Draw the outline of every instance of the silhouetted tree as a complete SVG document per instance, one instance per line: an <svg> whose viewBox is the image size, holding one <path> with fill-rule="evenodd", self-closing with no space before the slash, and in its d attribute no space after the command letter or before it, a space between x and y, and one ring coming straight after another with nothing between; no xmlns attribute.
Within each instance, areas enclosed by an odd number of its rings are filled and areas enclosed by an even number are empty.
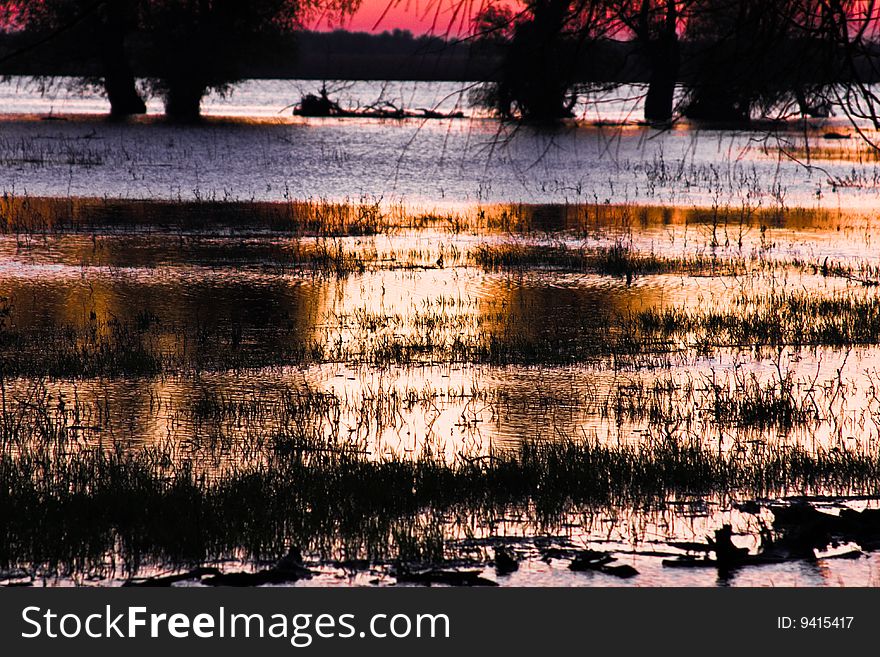
<svg viewBox="0 0 880 657"><path fill-rule="evenodd" d="M209 90L226 91L231 84L241 79L248 66L261 58L286 55L272 48L277 45L275 37L300 27L307 12L318 4L309 5L307 0L146 0L142 4L141 15L142 29L148 46L146 66L149 72L151 90L164 99L167 117L178 120L193 120L199 117L201 100Z"/></svg>
<svg viewBox="0 0 880 657"><path fill-rule="evenodd" d="M836 42L832 27L828 22L827 2L809 0L699 0L697 8L691 12L686 31L691 47L687 73L688 97L683 111L687 116L697 119L748 122L755 113L764 116L784 114L792 107L805 114L824 115L829 110L828 90L834 84L846 84L848 76L842 68L843 52Z"/></svg>
<svg viewBox="0 0 880 657"><path fill-rule="evenodd" d="M134 76L125 47L125 42L128 35L137 28L137 6L133 0L117 0L102 5L98 12L100 23L97 39L104 71L104 85L111 108L111 114L121 116L146 113L146 104L137 91Z"/></svg>
<svg viewBox="0 0 880 657"><path fill-rule="evenodd" d="M0 2L5 25L17 29L28 30L51 46L55 43L54 35L65 35L65 44L76 44L67 47L73 58L97 61L100 78L111 106L111 115L124 116L144 113L147 108L137 89L125 43L130 34L138 29L138 0L14 0Z"/></svg>
<svg viewBox="0 0 880 657"><path fill-rule="evenodd" d="M644 110L646 120L650 122L667 122L673 119L675 90L679 81L681 53L678 30L686 23L686 14L694 0L611 0L614 14L639 48L642 58L650 72Z"/></svg>
<svg viewBox="0 0 880 657"><path fill-rule="evenodd" d="M572 116L572 110L577 100L577 70L581 58L609 26L609 16L603 0L528 0L514 22L512 36L505 48L498 82L491 91L489 99L502 116L520 118L527 121L550 122Z"/></svg>
<svg viewBox="0 0 880 657"><path fill-rule="evenodd" d="M876 147L880 147L856 126L858 119L869 119L874 129L880 129L880 101L874 84L880 77L880 49L878 45L880 22L880 10L875 0L799 0L794 20L798 30L809 43L809 51L805 59L816 69L821 81L818 96L827 103L834 102L852 121L864 138ZM817 96L816 83L807 91Z"/></svg>
<svg viewBox="0 0 880 657"><path fill-rule="evenodd" d="M686 27L688 39L693 46L690 64L689 94L685 109L686 116L701 120L748 121L755 105L760 99L766 71L759 68L771 55L780 40L785 40L788 26L775 9L767 6L766 0L703 0Z"/></svg>
<svg viewBox="0 0 880 657"><path fill-rule="evenodd" d="M472 32L478 43L496 45L509 43L513 35L517 20L517 16L509 5L501 5L489 4L476 14L472 21Z"/></svg>
<svg viewBox="0 0 880 657"><path fill-rule="evenodd" d="M506 28L499 12L484 11L474 22L474 33L500 33L504 64L498 81L488 98L503 116L532 120L554 120L569 116L586 68L584 55L600 38L631 42L649 79L644 118L652 122L669 122L679 111L694 119L747 122L755 115L781 117L796 113L823 117L836 102L853 118L867 118L880 128L880 99L871 83L880 78L880 45L877 41L880 13L874 0L580 0L524 0ZM685 93L682 107L675 107L676 86L683 85Z"/></svg>
<svg viewBox="0 0 880 657"><path fill-rule="evenodd" d="M101 64L101 78L114 115L142 114L146 109L136 90L135 79L126 49L127 40L136 41L140 59L138 66L146 71L149 90L163 98L168 117L179 120L193 120L199 116L201 100L209 90L225 91L244 76L249 67L267 58L293 55L279 48L280 37L300 28L316 10L335 15L355 8L360 0L155 0L0 0L0 12L5 12L7 21L37 35L70 33L65 41L77 57L97 59Z"/></svg>

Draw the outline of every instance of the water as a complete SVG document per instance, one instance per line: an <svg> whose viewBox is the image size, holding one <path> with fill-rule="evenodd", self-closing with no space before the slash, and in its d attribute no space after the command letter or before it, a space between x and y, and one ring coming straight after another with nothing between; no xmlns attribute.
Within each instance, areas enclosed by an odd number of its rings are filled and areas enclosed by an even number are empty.
<svg viewBox="0 0 880 657"><path fill-rule="evenodd" d="M749 344L698 345L696 330L632 363L618 354L566 357L573 346L600 340L620 322L645 310L743 311L774 297L877 299L877 227L872 210L877 165L853 140L821 152L821 170L804 168L779 152L777 138L798 141L795 133L700 131L684 125L663 133L635 125L569 128L553 134L505 127L475 111L465 120L417 121L294 119L283 108L315 83L282 80L244 83L231 98L208 98L204 126L169 126L152 117L115 125L93 115L105 108L93 95L39 95L14 80L0 87L0 180L8 229L0 238L0 303L5 368L4 401L49 408L68 424L75 446L155 447L171 443L208 477L221 477L241 459L259 460L267 435L304 430L361 450L368 460L412 458L428 447L448 462L522 449L523 443L587 438L608 446L641 445L673 433L724 454L751 448L876 451L880 435L876 341L850 346L826 342L758 349ZM513 585L618 585L616 577L568 571L571 549L606 549L639 570L634 585L860 585L876 583L878 560L873 552L857 560L832 558L848 544L813 562L795 561L721 575L714 569L664 568L661 559L684 553L672 543L703 540L724 523L733 524L737 543L757 551L766 508L758 516L735 509L735 494L683 494L656 508L609 504L585 508L550 523L534 508L514 508L503 518L443 518L440 531L457 562L483 568L494 544L510 545L525 559L518 573L498 581ZM374 202L396 220L366 235L266 229L257 201L293 202L304 199ZM630 273L532 263L500 268L479 265L480 250L564 249L577 253L617 247L640 258L680 258L669 270ZM352 106L387 97L408 107L465 108L460 84L331 85ZM125 373L131 363L76 375L77 358L47 360L56 347L101 363L98 347L116 344L118 326L135 326L136 353L157 358L162 370ZM783 401L802 414L793 422L748 420L742 408L724 420L724 404L748 391L776 389L790 383ZM769 502L799 494L836 496L819 502L832 511L874 504L874 489L788 488L782 481ZM316 552L306 555L320 573L309 585L393 583L385 561L350 577ZM198 222L172 205L114 205L112 199L244 201L234 222L205 202ZM612 102L583 107L589 119L617 122L638 115L637 89L629 89ZM46 583L119 583L123 577L109 566L98 574L60 571ZM136 574L164 573L169 564L148 554ZM494 360L477 349L488 344L514 357ZM242 546L217 557L249 560ZM114 565L121 555L111 550L98 561ZM563 555L542 559L546 546ZM303 344L320 355L303 357Z"/></svg>
<svg viewBox="0 0 880 657"><path fill-rule="evenodd" d="M658 131L637 125L640 88L632 87L587 102L580 113L590 121L611 122L599 127L590 122L554 131L503 126L467 106L469 83L331 83L345 105L363 107L384 98L409 108L468 109L469 118L462 120L303 119L291 116L288 106L317 84L311 81L266 81L242 83L228 99L211 96L205 101L205 114L213 120L198 128L155 124L161 106L151 99L150 116L126 125L109 124L99 117L107 105L94 94L68 93L62 86L45 97L17 78L0 85L0 114L4 115L0 154L3 165L0 189L33 195L184 199L283 200L287 198L357 199L367 197L434 208L493 202L616 202L674 205L773 207L781 205L815 207L870 207L877 189L877 164L856 139L832 142L820 138L827 130L852 131L841 118L814 125L808 132L814 160L803 153L805 142L802 126L747 131L676 129ZM56 117L55 121L33 120L34 115Z"/></svg>

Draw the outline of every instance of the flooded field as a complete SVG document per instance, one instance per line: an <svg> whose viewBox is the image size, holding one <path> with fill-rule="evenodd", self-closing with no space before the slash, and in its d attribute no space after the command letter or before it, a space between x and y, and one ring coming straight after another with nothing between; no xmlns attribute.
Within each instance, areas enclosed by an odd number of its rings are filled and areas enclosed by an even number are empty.
<svg viewBox="0 0 880 657"><path fill-rule="evenodd" d="M635 85L591 98L578 111L586 120L554 129L531 129L500 123L467 103L471 83L384 83L331 84L343 104L356 108L385 98L401 107L467 111L465 119L417 120L294 117L289 106L305 91L316 91L315 81L267 81L246 83L227 98L209 98L205 104L205 122L197 127L168 124L155 114L161 108L152 100L149 115L123 124L111 124L95 112L106 110L103 98L58 93L44 98L35 89L15 80L0 85L0 173L3 190L20 195L214 201L319 201L401 203L427 213L483 204L516 203L624 204L748 208L872 208L880 181L880 162L844 118L757 125L748 130L715 129L697 130L682 124L666 130L652 130L638 123L644 89Z"/></svg>
<svg viewBox="0 0 880 657"><path fill-rule="evenodd" d="M421 127L417 122L265 121L265 103L245 120L183 128L153 121L110 125L88 114L50 123L25 115L47 109L39 105L5 113L0 140L0 517L0 581L15 585L224 584L377 585L401 584L602 585L877 585L880 523L880 272L873 158L857 141L820 141L829 125L812 125L813 169L788 158L776 137L757 146L751 133L618 128L611 139L622 159L603 149L606 133L591 125L553 136L527 131L505 138L499 159L482 148L503 127L482 117Z"/></svg>

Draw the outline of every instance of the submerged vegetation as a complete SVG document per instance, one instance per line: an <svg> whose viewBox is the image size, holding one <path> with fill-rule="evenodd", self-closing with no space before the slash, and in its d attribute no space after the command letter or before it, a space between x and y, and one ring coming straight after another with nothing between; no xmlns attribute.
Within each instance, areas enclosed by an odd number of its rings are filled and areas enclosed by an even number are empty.
<svg viewBox="0 0 880 657"><path fill-rule="evenodd" d="M319 199L298 199L285 190L283 202L231 200L195 189L192 198L172 200L137 200L110 198L64 198L42 197L5 191L0 199L0 230L5 234L24 235L78 232L88 234L110 230L154 232L158 230L193 231L228 230L238 234L262 230L324 237L369 235L413 229L437 229L454 235L465 232L552 235L562 232L579 236L623 234L655 226L688 226L712 230L711 246L742 245L743 238L775 228L839 227L842 218L834 211L757 205L700 207L647 206L599 201L562 204L494 204L448 210L416 209L369 196L342 202ZM33 166L46 166L69 151L67 144L8 144L4 149L36 161ZM661 160L648 167L651 179L667 178L694 186L702 181L685 178L700 173L671 169L671 164ZM750 178L734 181L745 186L759 184ZM716 179L722 174L717 169L703 173Z"/></svg>
<svg viewBox="0 0 880 657"><path fill-rule="evenodd" d="M438 457L427 448L409 458L368 458L355 448L304 435L283 449L250 451L238 446L222 457L228 467L205 469L212 456L167 443L133 450L120 445L87 446L77 442L75 429L53 408L42 405L21 405L3 412L0 511L5 531L0 547L0 566L7 570L33 564L37 576L59 575L72 567L90 576L108 568L119 568L115 576L132 577L143 567L165 564L190 567L231 557L257 563L281 558L293 544L324 560L383 562L441 561L452 556L443 547L449 527L485 527L512 513L536 531L552 531L577 513L593 510L634 507L645 511L681 498L750 499L789 494L876 492L880 455L870 452L753 445L744 449L720 453L693 440L659 439L632 446L609 446L583 439L524 442L517 450L500 450L484 456L459 453L452 462Z"/></svg>
<svg viewBox="0 0 880 657"><path fill-rule="evenodd" d="M368 364L375 366L457 363L516 364L614 362L616 367L632 368L677 358L712 354L721 350L831 347L837 350L880 343L880 296L858 292L819 297L796 291L735 296L725 308L648 308L638 311L599 309L587 316L566 312L564 323L541 324L538 307L510 310L499 304L480 309L443 308L404 314L361 311L340 314L330 313L317 324L307 327L290 320L267 321L206 324L164 320L146 311L125 322L117 318L98 318L94 313L80 326L72 324L43 328L17 328L13 299L8 324L0 333L6 376L50 377L141 376L294 366L327 363Z"/></svg>
<svg viewBox="0 0 880 657"><path fill-rule="evenodd" d="M880 265L876 216L878 99L873 90L877 12L846 0L834 11L798 0L766 7L754 0L530 1L518 13L491 2L474 17L471 52L494 72L490 83L424 88L363 83L301 97L288 80L249 82L227 103L234 82L264 65L314 11L348 12L353 3L120 1L0 2L13 33L6 41L13 70L48 75L8 105L0 148L4 185L0 199L0 585L279 585L317 577L319 583L449 585L619 583L673 585L730 581L741 568L768 566L761 583L860 583L876 575L880 542ZM114 121L93 115L96 97L42 97L59 84L75 89L104 87ZM131 117L155 111L153 96L164 100L165 116ZM85 79L49 80L61 67Z"/></svg>
<svg viewBox="0 0 880 657"><path fill-rule="evenodd" d="M0 233L22 235L70 231L89 232L111 229L133 231L139 228L188 230L225 229L248 231L267 230L326 236L345 235L369 235L390 229L403 213L383 210L377 200L363 199L357 203L337 203L319 200L309 201L290 200L282 203L231 202L210 198L187 202L150 200L138 201L94 198L58 199L6 193L0 198ZM52 153L41 153L40 158L52 159Z"/></svg>
<svg viewBox="0 0 880 657"><path fill-rule="evenodd" d="M480 245L473 250L472 257L477 265L490 270L513 269L525 269L536 267L587 272L624 277L630 280L636 276L667 273L698 275L723 275L745 270L745 263L741 260L727 260L720 263L717 258L696 255L685 258L662 257L655 254L639 254L622 242L610 246L591 249L573 248L563 245L556 246L507 244L499 246L489 245Z"/></svg>
<svg viewBox="0 0 880 657"><path fill-rule="evenodd" d="M603 206L540 207L499 206L446 214L412 212L378 203L187 204L5 197L0 247L12 273L0 289L0 568L5 581L72 580L277 584L318 573L414 583L482 584L489 565L506 578L519 558L562 560L572 571L635 578L639 571L606 552L578 552L613 529L616 553L639 542L652 521L673 550L682 529L659 529L671 517L714 523L741 503L769 504L792 495L855 498L878 495L880 414L876 373L867 366L880 343L878 263L848 254L822 257L781 244L809 231L871 236L870 230L839 216ZM754 535L758 518L741 530Z"/></svg>

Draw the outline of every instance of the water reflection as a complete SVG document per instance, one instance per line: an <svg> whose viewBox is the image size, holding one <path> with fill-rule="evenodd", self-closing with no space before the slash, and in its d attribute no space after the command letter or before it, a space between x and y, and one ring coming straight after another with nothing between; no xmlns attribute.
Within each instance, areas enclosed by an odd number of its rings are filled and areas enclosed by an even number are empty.
<svg viewBox="0 0 880 657"><path fill-rule="evenodd" d="M529 203L652 203L673 206L776 208L785 207L872 208L878 182L877 161L858 153L829 158L814 170L782 154L805 144L800 125L774 139L757 127L752 131L703 130L685 125L661 132L645 126L578 124L553 132L506 126L493 119L388 121L363 119L295 119L289 116L266 117L266 108L248 108L249 117L207 119L203 125L183 127L167 124L153 116L120 125L92 113L67 115L49 123L34 115L0 115L6 137L0 145L3 192L60 197L94 197L213 201L283 201L293 198L326 198L338 201L365 196L444 207L470 203L524 202ZM845 117L830 121L828 128L849 129ZM821 127L808 133L811 145L821 137ZM33 109L50 114L50 102Z"/></svg>
<svg viewBox="0 0 880 657"><path fill-rule="evenodd" d="M379 271L333 279L254 273L248 270L190 268L168 278L167 268L113 271L82 277L45 275L43 269L24 267L0 286L0 296L12 299L11 329L46 336L64 327L90 335L111 335L117 321L143 323L142 341L149 349L187 365L180 371L131 379L116 377L45 383L54 394L83 402L86 425L100 428L100 436L141 444L166 440L192 442L208 429L228 440L287 428L309 409L285 406L288 396L329 395L320 402L329 415L314 417L314 432L356 442L373 454L416 453L428 443L450 455L515 446L522 440L591 437L617 445L660 435L671 425L728 449L749 441L871 446L876 442L880 400L866 397L878 381L874 347L849 352L826 348L746 356L737 350L718 351L711 357L684 355L651 371L609 369L609 363L559 366L485 366L464 362L436 360L461 340L488 338L504 343L555 340L557 325L603 325L612 317L654 307L722 306L743 289L721 278L698 280L659 276L633 285L596 276L486 275L469 268ZM786 383L797 409L806 409L792 425L746 424L720 416L735 397ZM304 343L323 345L324 353L348 355L332 362L284 365L279 356ZM405 344L410 351L395 362L371 363L382 350ZM16 385L24 392L33 382L24 379ZM796 289L806 281L798 278L789 284Z"/></svg>
<svg viewBox="0 0 880 657"><path fill-rule="evenodd" d="M761 349L746 343L699 348L689 344L668 345L637 367L611 354L579 359L554 358L575 346L590 354L590 338L605 345L603 331L621 330L618 321L651 308L703 312L751 308L769 297L807 291L816 297L876 298L870 252L876 232L870 216L796 212L777 218L757 214L744 220L683 209L509 206L471 209L462 225L435 217L418 229L412 216L374 234L290 234L261 226L159 227L146 215L124 227L117 219L91 231L87 210L77 231L13 232L0 238L0 294L10 313L2 316L3 364L19 363L19 375L4 379L5 390L16 403L43 398L63 417L76 444L132 447L173 444L180 459L194 459L209 478L247 459L258 463L268 449L283 453L306 436L331 449L343 444L374 460L414 457L427 450L448 460L489 458L503 450L520 450L526 442L588 438L607 445L641 445L682 436L727 454L764 449L876 450L880 434L880 377L877 346L822 344ZM536 539L551 533L571 546L603 545L629 554L648 584L712 582L713 573L670 573L639 548L702 538L727 521L754 550L759 528L755 516L735 511L727 494L680 497L658 508L591 508L542 526L540 510L510 508L504 517L445 517L439 530L450 545L481 551L497 536L516 537L521 549L539 555ZM721 265L699 272L680 261L656 272L630 274L531 262L484 268L473 258L476 248L594 249L620 243L639 257L695 257L710 253ZM823 584L839 576L853 582L876 567L867 559L847 568L801 563L780 565L769 572L777 583ZM85 374L50 368L25 374L28 359L37 370L58 342L68 360L104 357L115 367ZM561 569L538 558L509 582L559 582ZM719 584L767 582L748 569ZM537 358L491 359L512 346ZM334 544L328 552L355 554L359 548ZM849 261L869 264L866 269L842 269ZM151 366L129 371L134 357ZM64 215L56 203L42 207Z"/></svg>

